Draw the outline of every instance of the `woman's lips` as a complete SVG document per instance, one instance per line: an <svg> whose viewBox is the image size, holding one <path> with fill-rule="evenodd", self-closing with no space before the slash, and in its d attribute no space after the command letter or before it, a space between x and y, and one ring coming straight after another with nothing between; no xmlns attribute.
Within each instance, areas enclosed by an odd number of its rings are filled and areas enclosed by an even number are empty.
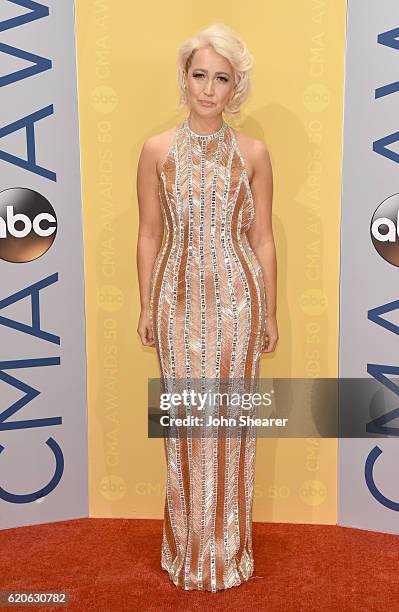
<svg viewBox="0 0 399 612"><path fill-rule="evenodd" d="M216 104L214 103L209 101L205 101L199 100L199 103L204 106L211 107L209 106L213 106Z"/></svg>

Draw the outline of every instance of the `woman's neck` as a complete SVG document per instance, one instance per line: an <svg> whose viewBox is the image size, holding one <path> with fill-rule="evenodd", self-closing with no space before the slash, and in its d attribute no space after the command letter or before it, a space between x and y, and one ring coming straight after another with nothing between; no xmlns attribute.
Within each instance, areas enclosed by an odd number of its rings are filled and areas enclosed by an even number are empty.
<svg viewBox="0 0 399 612"><path fill-rule="evenodd" d="M223 124L223 116L221 115L214 117L210 120L205 120L195 115L190 113L191 114L187 117L188 125L192 132L198 135L210 135L219 131Z"/></svg>

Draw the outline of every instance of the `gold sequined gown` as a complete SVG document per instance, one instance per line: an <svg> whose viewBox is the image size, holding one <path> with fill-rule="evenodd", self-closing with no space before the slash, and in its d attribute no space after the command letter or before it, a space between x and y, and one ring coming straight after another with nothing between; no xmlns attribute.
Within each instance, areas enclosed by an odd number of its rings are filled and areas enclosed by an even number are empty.
<svg viewBox="0 0 399 612"><path fill-rule="evenodd" d="M194 134L186 119L178 127L162 169L159 186L159 194L165 226L164 241L155 262L151 283L150 314L162 379L213 379L257 379L266 317L265 288L260 264L249 244L246 234L254 218L255 211L246 168L233 131L224 120L219 131L205 136ZM165 438L167 476L161 556L161 565L175 585L183 589L215 591L239 585L250 578L254 570L252 543L252 511L256 437L244 428L235 436Z"/></svg>

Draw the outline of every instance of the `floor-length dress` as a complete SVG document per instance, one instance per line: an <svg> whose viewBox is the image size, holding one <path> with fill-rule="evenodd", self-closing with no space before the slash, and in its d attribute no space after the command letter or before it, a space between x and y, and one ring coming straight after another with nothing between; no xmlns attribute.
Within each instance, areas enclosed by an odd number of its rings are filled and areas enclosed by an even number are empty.
<svg viewBox="0 0 399 612"><path fill-rule="evenodd" d="M235 380L257 380L266 318L265 288L260 264L249 244L246 234L256 214L245 162L239 150L234 132L225 121L217 132L203 136L193 133L186 118L177 128L160 175L159 194L165 227L163 245L156 259L151 280L150 313L162 380L190 379ZM250 428L241 428L238 435L194 438L189 435L165 438L167 473L161 564L175 585L183 589L215 591L239 585L249 579L255 569L252 548L252 511L256 437Z"/></svg>

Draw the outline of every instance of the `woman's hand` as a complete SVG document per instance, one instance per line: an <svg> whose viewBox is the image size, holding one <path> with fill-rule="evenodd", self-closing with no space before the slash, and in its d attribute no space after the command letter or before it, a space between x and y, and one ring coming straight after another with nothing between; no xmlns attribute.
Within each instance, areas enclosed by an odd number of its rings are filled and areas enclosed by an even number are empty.
<svg viewBox="0 0 399 612"><path fill-rule="evenodd" d="M278 333L277 320L275 315L271 315L266 318L265 332L261 352L264 353L269 353L274 351L278 340Z"/></svg>
<svg viewBox="0 0 399 612"><path fill-rule="evenodd" d="M150 311L148 310L141 311L137 331L140 337L141 341L144 346L155 346L155 344L151 322L150 315Z"/></svg>

